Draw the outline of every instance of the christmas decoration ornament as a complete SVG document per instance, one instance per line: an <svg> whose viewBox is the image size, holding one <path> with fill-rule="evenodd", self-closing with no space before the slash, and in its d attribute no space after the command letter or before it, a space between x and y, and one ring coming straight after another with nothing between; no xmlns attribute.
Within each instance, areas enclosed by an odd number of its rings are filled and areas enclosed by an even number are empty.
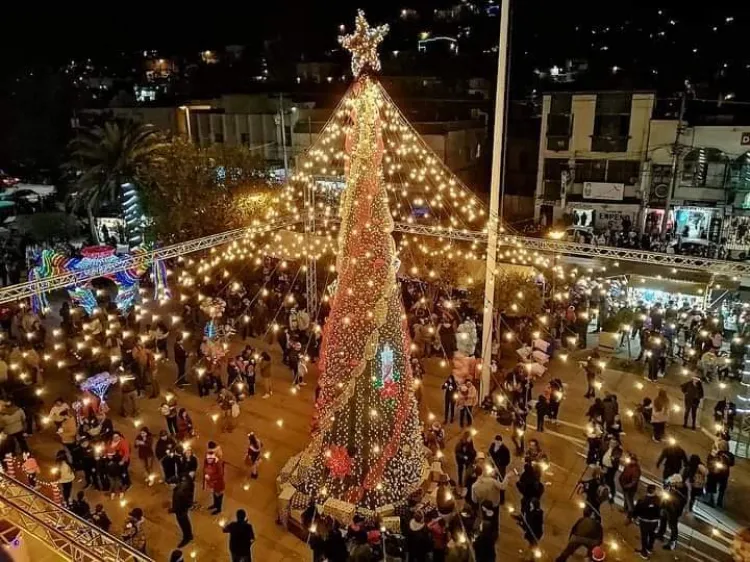
<svg viewBox="0 0 750 562"><path fill-rule="evenodd" d="M352 62L351 64L352 72L355 78L359 77L362 72L368 69L375 72L380 71L381 67L377 52L377 47L383 40L389 29L389 25L382 25L374 28L370 27L367 21L363 10L359 10L355 22L355 33L339 37L339 43L345 48L351 51L352 55Z"/></svg>

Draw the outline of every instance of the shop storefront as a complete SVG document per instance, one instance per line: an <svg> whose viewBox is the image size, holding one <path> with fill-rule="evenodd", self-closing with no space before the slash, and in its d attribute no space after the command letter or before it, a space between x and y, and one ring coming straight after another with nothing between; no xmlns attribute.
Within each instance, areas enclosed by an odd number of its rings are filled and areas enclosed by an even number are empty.
<svg viewBox="0 0 750 562"><path fill-rule="evenodd" d="M704 308L706 284L687 281L646 277L635 275L630 275L627 291L628 306L635 306L642 301L647 307L658 303L665 307L671 302L675 308L691 307Z"/></svg>
<svg viewBox="0 0 750 562"><path fill-rule="evenodd" d="M675 232L681 237L682 241L703 240L719 243L722 237L723 208L676 205L670 210L667 222L667 231ZM660 232L665 209L657 209L647 208L644 214L644 222L643 231L647 233Z"/></svg>
<svg viewBox="0 0 750 562"><path fill-rule="evenodd" d="M633 230L640 209L639 205L586 203L569 203L566 210L571 217L572 226L587 227L603 231L608 230Z"/></svg>

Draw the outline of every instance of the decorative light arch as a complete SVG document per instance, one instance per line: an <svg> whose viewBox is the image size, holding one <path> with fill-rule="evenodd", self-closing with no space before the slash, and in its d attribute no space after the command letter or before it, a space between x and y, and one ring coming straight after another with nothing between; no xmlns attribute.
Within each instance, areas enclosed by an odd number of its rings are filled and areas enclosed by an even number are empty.
<svg viewBox="0 0 750 562"><path fill-rule="evenodd" d="M149 254L146 248L135 248L129 254L117 255L111 246L100 245L82 248L80 257L70 257L50 249L44 250L37 256L37 265L31 268L28 281L42 281L54 276L68 273L85 272L90 275L92 271L102 270L102 277L112 280L118 288L115 303L119 310L125 312L133 305L139 289L139 282L149 265L153 265L155 292L155 298L169 297L169 290L166 283L166 267L162 261L135 266L125 270L107 274L108 269L141 254ZM75 304L85 309L90 315L97 306L97 299L90 279L67 290ZM49 308L49 302L45 292L41 291L31 297L32 308L37 312L41 312Z"/></svg>

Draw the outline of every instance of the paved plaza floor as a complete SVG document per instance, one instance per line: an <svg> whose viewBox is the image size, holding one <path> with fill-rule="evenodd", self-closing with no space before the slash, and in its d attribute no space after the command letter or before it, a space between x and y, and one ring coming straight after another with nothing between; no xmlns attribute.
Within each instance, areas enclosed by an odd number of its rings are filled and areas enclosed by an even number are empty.
<svg viewBox="0 0 750 562"><path fill-rule="evenodd" d="M211 415L219 412L214 397L199 399L195 385L180 391L171 386L177 372L173 361L161 361L158 376L163 394L168 390L176 395L179 405L189 410L199 434L191 442L200 460L209 439L221 444L227 462L225 511L219 516L211 516L205 508L191 514L196 539L187 549L198 561L227 560L227 536L221 532L220 522L231 519L236 509L245 508L256 532L255 559L264 562L310 561L312 555L306 544L276 524L276 475L289 457L303 449L308 441L316 373L314 366L310 369L309 384L293 394L290 371L280 362L280 347L253 340L253 345L270 350L273 360L274 395L263 400L260 393L243 401L237 426L232 433L223 433ZM558 426L548 425L543 435L533 430L535 423L530 416L527 439L538 438L552 465L545 477L546 491L541 502L545 511L545 531L541 546L543 559L552 560L564 546L571 526L581 512L573 490L585 470L585 413L589 401L583 397L585 381L573 354L565 361L553 360L549 372L565 381L566 391ZM750 522L750 512L744 507L750 495L750 478L747 461L740 460L733 470L724 514L701 504L697 515L683 516L679 549L672 553L657 549L653 559L729 560L730 532ZM135 458L130 466L134 485L125 495L126 505L94 491L86 491L90 504L103 503L119 532L127 511L140 506L145 512L149 554L157 561L165 560L181 538L174 517L168 513L172 491L164 483L148 487L144 470ZM603 507L606 538L618 546L608 548L608 560L635 560L639 534L635 525L628 526L618 507ZM656 397L656 386L635 374L606 369L602 377L603 391L617 393L622 412L632 407L646 395ZM443 394L440 387L448 371L439 358L425 359L426 372L421 412L425 421L432 414L442 419ZM639 454L646 478L660 481L655 464L661 446L650 441L650 434L637 431L625 415L625 449ZM530 555L516 522L504 512L497 549L500 559L527 559ZM699 453L704 460L712 442L708 431L683 430L681 414L675 414L667 432L681 443L688 453ZM243 462L249 430L259 435L271 457L262 463L258 480L250 480ZM484 412L475 416L476 449L486 451L495 433L501 433L510 441L509 431ZM138 421L155 433L167 426L159 411L160 399L140 399ZM59 446L51 430L32 436L31 445L49 474L52 459ZM71 400L75 394L64 373L47 372L47 401L60 394ZM119 417L119 392L115 387L110 400L115 427L133 439L136 432L134 421ZM704 426L711 427L710 411L720 395L737 392L732 388L722 389L715 383L706 387L708 403L703 413ZM448 470L456 477L452 451L461 432L457 422L448 426L446 453ZM686 379L672 372L658 385L663 385L678 405L682 403L678 385ZM210 503L210 493L202 490L198 479L196 498L204 507ZM508 496L508 506L518 506L520 500L513 481ZM545 378L535 385L535 396L543 390ZM230 351L237 353L243 344L237 340ZM523 461L516 457L512 466L520 470Z"/></svg>

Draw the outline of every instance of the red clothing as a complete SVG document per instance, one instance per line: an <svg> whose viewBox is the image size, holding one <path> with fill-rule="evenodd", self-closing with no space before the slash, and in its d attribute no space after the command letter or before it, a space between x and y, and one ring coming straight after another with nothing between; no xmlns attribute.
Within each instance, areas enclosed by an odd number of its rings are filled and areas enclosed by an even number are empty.
<svg viewBox="0 0 750 562"><path fill-rule="evenodd" d="M225 489L224 470L224 461L216 460L210 463L204 461L204 478L205 486L217 494L223 493Z"/></svg>
<svg viewBox="0 0 750 562"><path fill-rule="evenodd" d="M124 437L121 437L117 444L112 440L107 446L107 455L118 455L122 461L126 463L130 461L130 445Z"/></svg>

